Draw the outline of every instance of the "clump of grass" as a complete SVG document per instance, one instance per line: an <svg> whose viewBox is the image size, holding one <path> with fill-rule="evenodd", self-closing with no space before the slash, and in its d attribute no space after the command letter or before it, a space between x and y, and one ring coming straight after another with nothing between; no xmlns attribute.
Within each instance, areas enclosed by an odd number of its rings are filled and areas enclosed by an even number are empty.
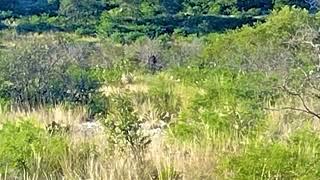
<svg viewBox="0 0 320 180"><path fill-rule="evenodd" d="M239 154L233 155L229 160L228 168L232 171L232 178L239 179L295 179L299 178L304 179L318 179L320 174L318 167L320 158L318 155L319 153L320 143L319 134L316 133L309 130L301 130L291 135L286 141L272 141L268 142L254 141L244 149L244 151Z"/></svg>
<svg viewBox="0 0 320 180"><path fill-rule="evenodd" d="M269 101L277 98L272 87L273 82L262 74L250 73L237 73L226 70L214 70L207 68L200 70L196 70L194 67L189 70L178 69L173 73L185 84L191 87L201 87L200 91L190 98L190 103L179 115L179 119L176 124L173 125L171 129L175 137L181 137L182 140L201 139L206 135L205 128L210 132L217 132L231 134L236 131L239 136L246 136L246 135L257 131L260 126L264 124L265 120L265 113L264 108L269 102ZM262 86L261 82L265 82L271 86Z"/></svg>
<svg viewBox="0 0 320 180"><path fill-rule="evenodd" d="M37 174L42 177L45 177L45 174L50 174L58 176L63 174L62 173L60 162L65 154L68 147L68 144L66 139L60 136L52 136L48 134L45 130L36 126L30 119L26 121L16 122L8 122L4 124L0 130L0 174L6 173L8 177L22 176L24 173L31 174Z"/></svg>

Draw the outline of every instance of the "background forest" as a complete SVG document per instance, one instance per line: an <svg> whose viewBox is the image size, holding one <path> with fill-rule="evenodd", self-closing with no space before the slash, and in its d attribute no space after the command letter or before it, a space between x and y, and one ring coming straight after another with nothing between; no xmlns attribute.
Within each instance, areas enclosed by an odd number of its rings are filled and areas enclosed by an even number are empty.
<svg viewBox="0 0 320 180"><path fill-rule="evenodd" d="M309 0L306 1L302 0L295 1L283 0L185 0L136 0L132 1L120 0L16 0L1 0L0 5L0 17L3 21L2 28L16 27L17 32L21 33L32 32L46 32L50 31L61 32L75 32L82 35L98 35L102 37L107 37L112 36L112 38L125 43L135 40L142 36L147 36L151 38L157 37L163 34L171 34L175 32L185 34L198 34L202 35L212 32L219 32L228 29L233 29L244 24L251 24L264 17L269 14L274 9L278 9L286 5L294 5L298 7L305 8L315 11L317 6Z"/></svg>
<svg viewBox="0 0 320 180"><path fill-rule="evenodd" d="M320 1L309 0L149 0L0 0L0 179L120 179L186 180L219 179L320 179L320 174L320 30Z"/></svg>

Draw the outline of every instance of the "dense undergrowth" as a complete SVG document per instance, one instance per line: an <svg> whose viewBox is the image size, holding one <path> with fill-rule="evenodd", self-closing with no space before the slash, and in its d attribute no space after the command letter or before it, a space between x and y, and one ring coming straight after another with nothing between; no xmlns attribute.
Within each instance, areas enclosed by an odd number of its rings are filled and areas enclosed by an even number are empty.
<svg viewBox="0 0 320 180"><path fill-rule="evenodd" d="M184 179L316 179L320 178L319 165L320 137L318 132L319 128L319 66L319 14L310 16L308 11L291 7L286 7L269 15L265 22L218 34L214 33L200 38L178 34L151 39L144 37L125 45L116 43L108 38L103 39L64 33L35 34L23 35L8 31L1 31L0 60L0 179Z"/></svg>

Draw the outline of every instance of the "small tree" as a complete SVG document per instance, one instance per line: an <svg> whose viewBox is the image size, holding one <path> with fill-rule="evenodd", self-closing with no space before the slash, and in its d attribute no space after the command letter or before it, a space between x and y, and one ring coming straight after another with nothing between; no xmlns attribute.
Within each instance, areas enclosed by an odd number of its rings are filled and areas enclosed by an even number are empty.
<svg viewBox="0 0 320 180"><path fill-rule="evenodd" d="M8 50L3 56L0 62L0 79L1 83L0 90L0 95L11 100L19 105L36 106L40 104L55 104L64 101L69 101L84 104L90 103L91 97L97 93L100 86L98 79L90 72L91 66L89 62L90 56L89 48L80 50L81 46L75 46L72 42L60 37L53 37L49 35L44 38L37 38L21 39L16 47Z"/></svg>
<svg viewBox="0 0 320 180"><path fill-rule="evenodd" d="M314 99L319 100L320 98L320 44L319 40L320 36L320 33L312 27L306 26L297 31L297 33L287 42L288 46L295 54L295 62L293 67L288 71L286 76L283 81L281 88L285 92L290 96L299 101L300 101L302 107L283 107L282 109L294 110L306 113L320 120L320 111L316 104L309 103Z"/></svg>
<svg viewBox="0 0 320 180"><path fill-rule="evenodd" d="M142 163L144 155L146 149L151 142L151 138L143 134L141 126L143 122L138 116L128 95L129 94L120 95L115 95L110 98L110 105L109 114L107 118L104 123L107 128L109 132L109 139L112 144L124 151L128 148L133 155L135 159Z"/></svg>

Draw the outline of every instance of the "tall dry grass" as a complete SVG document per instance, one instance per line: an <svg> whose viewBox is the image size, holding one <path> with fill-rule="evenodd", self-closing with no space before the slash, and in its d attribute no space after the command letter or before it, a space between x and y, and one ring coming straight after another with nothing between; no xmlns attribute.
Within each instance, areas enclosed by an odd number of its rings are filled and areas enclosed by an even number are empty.
<svg viewBox="0 0 320 180"><path fill-rule="evenodd" d="M88 137L83 134L76 131L77 127L83 123L81 118L86 115L85 109L65 109L61 105L50 109L46 108L30 111L20 111L8 112L2 111L0 115L3 123L9 120L14 120L21 121L29 119L36 119L40 126L45 127L53 121L66 125L71 127L71 134L64 135L70 140L70 146L64 157L60 162L63 176L59 177L53 174L48 174L41 166L40 161L43 157L36 157L39 163L38 170L32 174L25 174L18 179L30 180L48 179L108 179L112 180L143 179L215 179L216 166L218 162L218 152L223 152L232 146L233 140L226 140L224 144L218 145L218 138L215 140L208 137L207 142L203 142L201 146L196 142L188 144L183 144L177 141L171 140L167 140L167 135L157 139L157 142L152 142L144 154L142 159L137 160L134 154L129 150L122 152L116 150L111 152L108 149L109 145L106 139L107 135L103 132ZM5 174L1 174L0 179L6 180L12 178ZM83 157L84 148L93 148Z"/></svg>
<svg viewBox="0 0 320 180"><path fill-rule="evenodd" d="M64 157L60 162L62 176L48 173L41 166L40 160L43 158L38 156L35 162L39 162L38 169L32 174L25 173L20 179L26 180L57 179L76 180L81 179L96 180L94 179L109 180L126 180L130 179L134 180L155 179L163 180L172 179L194 180L201 179L231 179L234 173L223 167L225 161L229 156L236 155L244 151L246 145L255 141L259 141L271 139L276 137L284 140L288 138L293 132L307 124L311 125L312 129L320 129L319 122L314 120L305 114L298 112L278 110L267 111L266 124L259 133L252 137L242 137L238 135L236 131L229 131L235 133L227 134L220 132L212 132L209 127L203 129L206 135L204 139L184 143L176 139L170 132L170 128L166 129L165 133L153 141L142 155L142 158L137 158L135 154L128 149L124 151L114 148L110 149L111 145L107 141L108 136L107 129L100 130L89 136L81 131L81 126L85 124L82 117L86 117L87 113L85 108L66 109L63 105L50 108L42 108L25 111L21 110L8 111L0 110L0 124L4 123L9 120L17 120L34 119L44 128L53 121L70 127L71 131L66 136L70 143ZM135 108L141 117L148 116L147 120L152 121L158 121L159 113L153 103L149 101L145 101L141 104L139 100L133 99ZM109 94L120 93L124 91L147 92L146 86L129 85L125 88L106 88ZM286 96L284 103L279 103L271 109L280 109L284 106L301 106ZM193 95L192 91L185 93L185 88L181 87L176 90L185 99L189 97L188 93ZM0 175L0 180L9 180L14 178L5 173Z"/></svg>

